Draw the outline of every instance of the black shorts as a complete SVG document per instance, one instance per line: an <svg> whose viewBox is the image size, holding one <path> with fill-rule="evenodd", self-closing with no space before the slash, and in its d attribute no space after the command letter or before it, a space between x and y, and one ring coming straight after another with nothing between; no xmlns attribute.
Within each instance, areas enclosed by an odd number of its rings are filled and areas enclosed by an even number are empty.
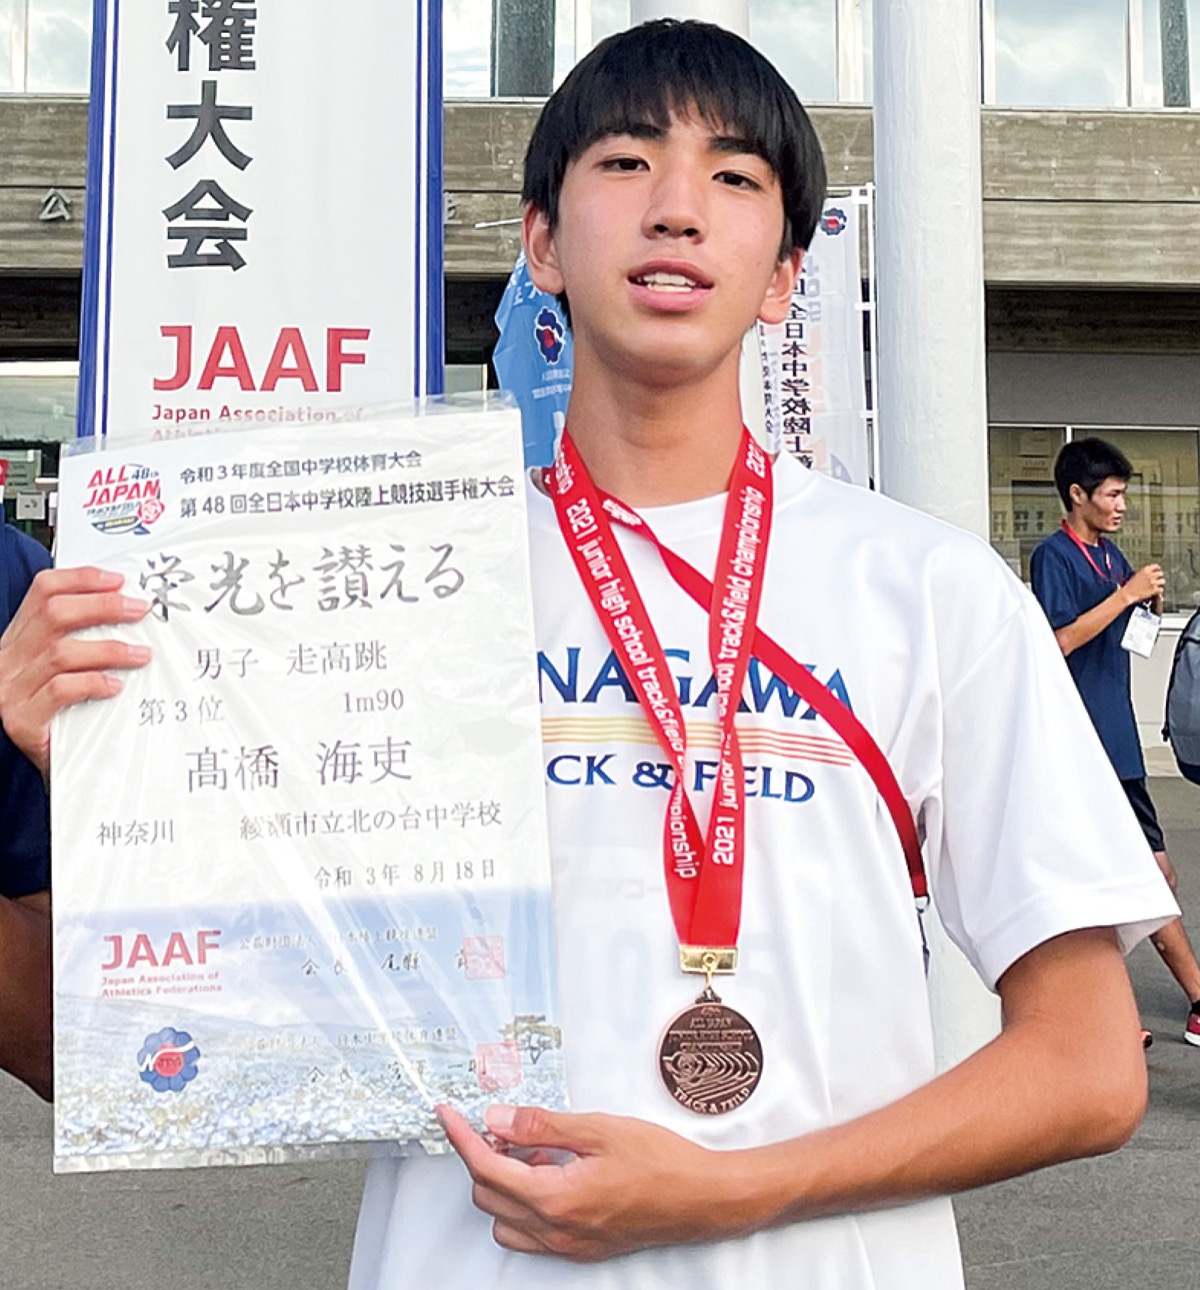
<svg viewBox="0 0 1200 1290"><path fill-rule="evenodd" d="M1148 843L1154 852L1162 852L1166 850L1165 839L1157 817L1155 808L1148 792L1144 778L1121 780L1122 786Z"/></svg>

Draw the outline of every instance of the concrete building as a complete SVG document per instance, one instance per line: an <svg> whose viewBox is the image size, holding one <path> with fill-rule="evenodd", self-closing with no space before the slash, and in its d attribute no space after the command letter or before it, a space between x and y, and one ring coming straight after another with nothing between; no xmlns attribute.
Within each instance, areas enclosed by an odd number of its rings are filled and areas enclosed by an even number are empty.
<svg viewBox="0 0 1200 1290"><path fill-rule="evenodd" d="M983 157L991 540L1012 567L1027 577L1029 552L1061 517L1049 474L1054 455L1068 436L1098 432L1122 447L1136 467L1121 545L1135 564L1154 558L1167 569L1169 621L1176 631L1200 598L1200 116L1189 109L1192 83L1200 87L1200 0L982 0ZM12 458L14 473L54 475L59 443L73 434L81 261L91 0L0 0L0 454ZM482 382L494 335L491 318L518 246L520 159L541 96L597 40L629 22L626 0L445 0L447 361L459 386ZM749 0L750 31L812 107L835 186L872 180L871 0ZM1134 682L1146 744L1156 745L1170 636ZM929 192L928 219L939 220L939 193Z"/></svg>

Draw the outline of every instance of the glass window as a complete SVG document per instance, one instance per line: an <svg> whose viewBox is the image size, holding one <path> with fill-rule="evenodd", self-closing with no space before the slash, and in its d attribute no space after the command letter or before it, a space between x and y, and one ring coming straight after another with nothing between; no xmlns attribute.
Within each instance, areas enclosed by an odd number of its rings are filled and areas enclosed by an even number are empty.
<svg viewBox="0 0 1200 1290"><path fill-rule="evenodd" d="M873 29L873 14L874 0L863 0L862 8L864 69L863 74L864 98L865 102L873 102L873 50L874 46Z"/></svg>
<svg viewBox="0 0 1200 1290"><path fill-rule="evenodd" d="M73 362L0 363L0 445L18 443L65 442L74 438L78 376L78 364Z"/></svg>
<svg viewBox="0 0 1200 1290"><path fill-rule="evenodd" d="M1143 15L1142 92L1134 106L1164 106L1162 30L1162 11L1159 0L1139 0ZM1200 89L1197 79L1200 74L1200 0L1184 0L1185 29L1174 31L1175 40L1182 43L1182 47L1176 46L1178 52L1185 54L1190 76L1190 105L1200 104ZM1188 106L1189 104L1175 103L1170 106Z"/></svg>
<svg viewBox="0 0 1200 1290"><path fill-rule="evenodd" d="M85 94L89 90L92 0L28 0L27 92Z"/></svg>
<svg viewBox="0 0 1200 1290"><path fill-rule="evenodd" d="M491 92L491 56L493 0L443 0L443 29L444 93L446 98L488 98ZM554 85L558 85L574 65L576 51L574 5L568 0L558 0L555 9L554 62ZM628 0L625 2L626 20L622 25L628 25Z"/></svg>
<svg viewBox="0 0 1200 1290"><path fill-rule="evenodd" d="M593 45L610 35L628 28L631 24L631 9L630 0L592 0L592 31Z"/></svg>
<svg viewBox="0 0 1200 1290"><path fill-rule="evenodd" d="M14 31L16 19L15 0L0 0L0 92L16 91L20 87L14 78Z"/></svg>
<svg viewBox="0 0 1200 1290"><path fill-rule="evenodd" d="M752 0L750 7L750 38L756 47L764 51L804 102L837 102L837 59L836 0ZM864 42L870 37L864 32Z"/></svg>
<svg viewBox="0 0 1200 1290"><path fill-rule="evenodd" d="M1166 580L1165 609L1190 614L1200 601L1200 482L1197 432L1193 430L1104 430L1097 433L1125 453L1135 470L1127 488L1127 513L1115 540L1135 569L1149 563L1162 564ZM1086 432L1075 430L1077 438Z"/></svg>
<svg viewBox="0 0 1200 1290"><path fill-rule="evenodd" d="M443 0L443 34L444 92L447 98L487 98L490 93L490 57L492 0Z"/></svg>
<svg viewBox="0 0 1200 1290"><path fill-rule="evenodd" d="M1135 471L1128 484L1126 515L1115 540L1135 569L1149 563L1162 564L1166 578L1165 611L1189 614L1200 604L1200 433L1193 429L1130 429L1073 427L1069 432L1074 439L1094 434L1115 445L1128 457ZM989 430L989 462L992 544L1019 577L1029 581L1029 558L1034 547L1060 524L1064 512L1053 482L1053 463L1069 431L1063 428L993 426Z"/></svg>
<svg viewBox="0 0 1200 1290"><path fill-rule="evenodd" d="M1188 0L1188 34L1189 38L1191 103L1193 107L1200 106L1200 0Z"/></svg>
<svg viewBox="0 0 1200 1290"><path fill-rule="evenodd" d="M992 545L1018 576L1028 583L1030 556L1035 546L1058 526L1064 514L1053 481L1053 463L1065 440L1064 428L1016 427L992 426L989 430L989 466Z"/></svg>
<svg viewBox="0 0 1200 1290"><path fill-rule="evenodd" d="M1042 0L994 0L995 24L995 86L989 100L999 105L1104 107L1125 106L1128 98L1126 29L1127 0L1058 0L1052 5Z"/></svg>

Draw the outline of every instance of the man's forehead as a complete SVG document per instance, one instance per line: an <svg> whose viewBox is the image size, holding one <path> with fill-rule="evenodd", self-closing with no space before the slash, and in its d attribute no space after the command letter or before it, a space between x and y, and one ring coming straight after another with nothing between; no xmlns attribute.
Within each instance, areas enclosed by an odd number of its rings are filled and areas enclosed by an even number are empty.
<svg viewBox="0 0 1200 1290"><path fill-rule="evenodd" d="M710 150L723 153L742 152L762 157L762 149L754 143L745 130L737 126L729 126L694 107L690 109L672 109L665 122L649 118L616 122L602 131L592 140L592 144L619 137L653 140L665 140L673 131L698 133L707 139Z"/></svg>

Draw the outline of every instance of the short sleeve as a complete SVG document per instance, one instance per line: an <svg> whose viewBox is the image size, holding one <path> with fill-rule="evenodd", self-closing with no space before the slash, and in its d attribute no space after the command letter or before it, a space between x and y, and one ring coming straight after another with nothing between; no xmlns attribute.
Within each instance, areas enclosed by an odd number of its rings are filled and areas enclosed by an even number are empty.
<svg viewBox="0 0 1200 1290"><path fill-rule="evenodd" d="M1067 556L1051 539L1036 546L1031 558L1031 579L1033 592L1053 630L1057 631L1075 621L1084 610L1080 603L1078 591L1078 579Z"/></svg>
<svg viewBox="0 0 1200 1290"><path fill-rule="evenodd" d="M1019 603L969 669L945 695L943 714L943 776L939 794L925 812L934 897L947 930L990 986L1028 950L1063 932L1098 926L1115 926L1125 952L1179 912L1084 708L1051 632L1033 599L1022 588Z"/></svg>

